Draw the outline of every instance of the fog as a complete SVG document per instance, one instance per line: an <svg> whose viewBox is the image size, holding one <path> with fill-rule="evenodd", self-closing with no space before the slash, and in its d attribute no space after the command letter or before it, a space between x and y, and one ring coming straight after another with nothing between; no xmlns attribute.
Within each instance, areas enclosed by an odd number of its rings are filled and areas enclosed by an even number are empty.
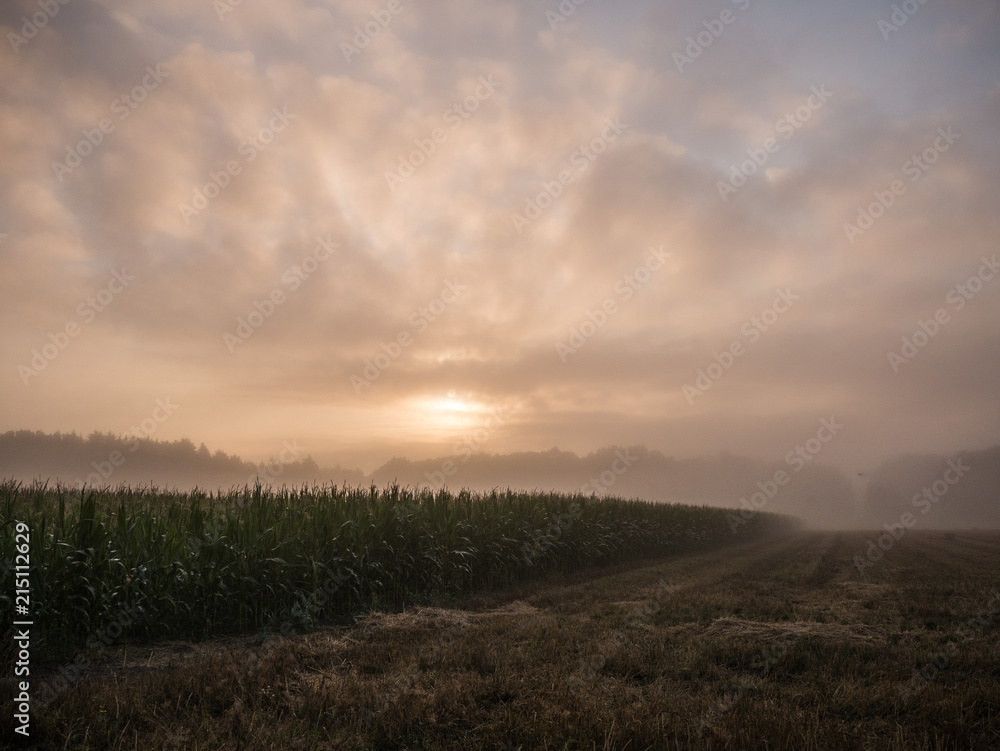
<svg viewBox="0 0 1000 751"><path fill-rule="evenodd" d="M907 528L945 529L996 528L1000 525L1000 447L950 456L910 455L887 461L868 477L852 477L835 467L814 462L807 451L771 463L725 454L693 459L676 459L642 446L608 447L583 456L557 449L499 455L461 451L449 456L419 461L394 458L370 473L339 466L321 467L294 441L284 441L280 452L263 462L252 462L185 440L167 442L97 433L87 436L19 431L0 434L0 476L25 482L62 483L70 494L127 484L212 492L253 485L271 486L395 484L456 492L465 488L482 492L506 488L577 493L590 497L611 495L655 501L727 507L742 511L760 510L794 515L813 528L839 529L891 527L905 522Z"/></svg>

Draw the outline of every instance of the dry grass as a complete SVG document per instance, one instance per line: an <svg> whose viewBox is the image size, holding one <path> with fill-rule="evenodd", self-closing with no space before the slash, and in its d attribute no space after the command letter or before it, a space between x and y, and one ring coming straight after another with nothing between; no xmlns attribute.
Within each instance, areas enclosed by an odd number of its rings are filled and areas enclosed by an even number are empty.
<svg viewBox="0 0 1000 751"><path fill-rule="evenodd" d="M425 607L398 613L374 613L351 626L287 638L250 637L198 644L167 644L100 655L87 678L36 716L36 741L44 749L393 749L789 749L1000 749L1000 648L997 641L1000 601L989 599L1000 586L1000 534L952 535L911 532L880 562L860 575L851 559L864 553L867 535L815 533L660 561L652 566L564 577L469 598L453 608ZM907 701L903 693L914 673L953 642L947 666ZM971 616L993 612L973 629L961 630Z"/></svg>

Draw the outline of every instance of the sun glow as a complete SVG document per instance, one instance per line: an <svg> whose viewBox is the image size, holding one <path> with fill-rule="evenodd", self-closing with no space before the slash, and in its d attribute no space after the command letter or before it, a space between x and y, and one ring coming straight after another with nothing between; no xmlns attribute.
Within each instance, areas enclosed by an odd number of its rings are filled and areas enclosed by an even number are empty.
<svg viewBox="0 0 1000 751"><path fill-rule="evenodd" d="M412 400L411 405L415 417L423 429L436 434L450 434L467 430L480 426L487 411L486 406L478 402L460 397L452 390L445 396L425 397Z"/></svg>

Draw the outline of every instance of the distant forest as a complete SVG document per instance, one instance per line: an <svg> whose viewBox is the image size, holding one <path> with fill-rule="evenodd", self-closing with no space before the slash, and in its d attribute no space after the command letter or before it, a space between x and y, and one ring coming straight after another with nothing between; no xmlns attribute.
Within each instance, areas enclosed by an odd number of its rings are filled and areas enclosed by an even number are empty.
<svg viewBox="0 0 1000 751"><path fill-rule="evenodd" d="M187 438L173 442L96 432L86 437L73 433L48 433L27 431L14 431L0 434L0 476L25 480L48 479L77 487L129 484L139 484L166 487L216 489L254 483L256 479L271 485L329 482L354 484L366 481L364 473L358 470L344 470L338 467L322 469L307 455L303 455L290 441L271 462L254 463L218 450L211 453L204 443L197 446Z"/></svg>
<svg viewBox="0 0 1000 751"><path fill-rule="evenodd" d="M676 459L641 446L604 448L583 456L556 449L500 455L466 453L417 462L394 458L370 474L339 466L321 467L292 442L287 442L271 462L254 463L185 439L170 442L97 433L85 437L75 434L14 431L0 434L0 478L59 481L75 488L128 484L213 490L260 483L277 487L305 483L362 485L387 483L482 490L507 487L602 495L613 494L659 501L766 510L796 515L815 527L879 527L896 523L908 512L919 528L1000 528L1000 447L948 455L910 455L887 461L865 480L860 498L850 480L840 469L816 463L768 462L725 454L698 459Z"/></svg>

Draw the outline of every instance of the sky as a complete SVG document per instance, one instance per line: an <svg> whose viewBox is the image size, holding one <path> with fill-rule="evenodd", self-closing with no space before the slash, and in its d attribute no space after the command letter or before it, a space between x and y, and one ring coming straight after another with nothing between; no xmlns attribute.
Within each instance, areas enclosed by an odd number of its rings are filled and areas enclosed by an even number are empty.
<svg viewBox="0 0 1000 751"><path fill-rule="evenodd" d="M319 461L370 470L389 459L446 456L460 441L488 453L642 444L678 457L731 453L776 460L819 434L823 461L860 471L896 454L981 448L1000 442L1000 211L1000 5L990 0L879 2L485 2L186 0L6 0L0 13L0 430L132 432L169 441L184 437L253 459L274 455L292 438ZM824 420L843 426L824 440Z"/></svg>

